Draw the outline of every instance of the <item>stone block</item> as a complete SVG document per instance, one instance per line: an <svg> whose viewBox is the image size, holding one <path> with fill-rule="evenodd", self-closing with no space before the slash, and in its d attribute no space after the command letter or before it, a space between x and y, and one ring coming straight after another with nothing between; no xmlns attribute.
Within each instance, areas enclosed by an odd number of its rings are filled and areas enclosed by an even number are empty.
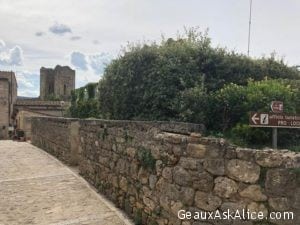
<svg viewBox="0 0 300 225"><path fill-rule="evenodd" d="M181 157L178 164L185 169L187 169L201 171L203 167L202 165L202 161L201 159L197 159L189 157L188 158L186 157Z"/></svg>
<svg viewBox="0 0 300 225"><path fill-rule="evenodd" d="M268 215L268 210L264 204L263 203L251 202L252 203L248 204L247 208L251 213L253 212L257 212L255 213L261 212L263 213L263 217L266 218Z"/></svg>
<svg viewBox="0 0 300 225"><path fill-rule="evenodd" d="M255 155L256 163L263 167L277 167L281 166L282 162L283 162L282 157L279 153L277 153L274 151L257 151Z"/></svg>
<svg viewBox="0 0 300 225"><path fill-rule="evenodd" d="M162 171L162 177L166 179L168 182L172 183L173 181L173 168L171 167L165 167Z"/></svg>
<svg viewBox="0 0 300 225"><path fill-rule="evenodd" d="M208 192L212 191L214 185L214 181L213 176L212 176L207 172L203 171L205 172L190 172L191 176L192 174L193 182L192 186L195 190L199 190L203 191Z"/></svg>
<svg viewBox="0 0 300 225"><path fill-rule="evenodd" d="M180 195L179 199L181 200L184 205L188 205L189 206L193 205L194 201L195 192L193 188L186 187L182 187L180 191Z"/></svg>
<svg viewBox="0 0 300 225"><path fill-rule="evenodd" d="M189 172L181 167L177 166L173 168L173 179L176 184L183 186L187 186L191 185L192 181L192 178Z"/></svg>
<svg viewBox="0 0 300 225"><path fill-rule="evenodd" d="M288 199L289 198L283 197L279 197L275 198L269 198L268 202L270 207L274 210L279 211L288 211L291 207L291 205Z"/></svg>
<svg viewBox="0 0 300 225"><path fill-rule="evenodd" d="M231 179L224 177L217 177L214 181L215 184L214 189L214 193L218 196L224 198L228 198L234 194L237 193L238 187L237 183Z"/></svg>
<svg viewBox="0 0 300 225"><path fill-rule="evenodd" d="M267 194L271 195L272 196L286 196L290 195L295 191L297 186L296 179L296 174L291 171L288 169L270 169L267 171L265 185Z"/></svg>
<svg viewBox="0 0 300 225"><path fill-rule="evenodd" d="M260 173L260 167L257 165L255 163L237 159L233 159L228 162L226 168L226 172L229 177L238 181L241 181L247 183L254 183L259 179Z"/></svg>
<svg viewBox="0 0 300 225"><path fill-rule="evenodd" d="M264 193L263 195L262 188L258 185L251 185L247 187L239 193L241 197L247 198L252 200L255 201L266 201L267 199L267 197Z"/></svg>
<svg viewBox="0 0 300 225"><path fill-rule="evenodd" d="M224 175L225 171L225 164L224 159L206 159L203 164L204 169L206 170L210 173L214 175L218 175L220 176Z"/></svg>
<svg viewBox="0 0 300 225"><path fill-rule="evenodd" d="M199 208L206 211L213 211L217 209L222 204L222 200L218 197L210 193L203 192L199 191L197 191L195 195L195 205Z"/></svg>
<svg viewBox="0 0 300 225"><path fill-rule="evenodd" d="M187 155L191 157L199 158L203 158L205 157L206 149L206 145L199 144L195 144L189 143L187 147Z"/></svg>

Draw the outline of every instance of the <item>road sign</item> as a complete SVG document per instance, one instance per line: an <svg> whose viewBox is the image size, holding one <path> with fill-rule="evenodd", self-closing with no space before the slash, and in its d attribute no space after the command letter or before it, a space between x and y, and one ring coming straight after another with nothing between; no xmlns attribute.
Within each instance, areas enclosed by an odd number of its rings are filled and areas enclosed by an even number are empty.
<svg viewBox="0 0 300 225"><path fill-rule="evenodd" d="M300 115L277 114L276 113L256 112L251 112L250 114L249 123L251 127L265 127L284 128L300 128Z"/></svg>
<svg viewBox="0 0 300 225"><path fill-rule="evenodd" d="M272 112L277 113L283 113L283 102L281 101L272 101L271 104L271 108Z"/></svg>

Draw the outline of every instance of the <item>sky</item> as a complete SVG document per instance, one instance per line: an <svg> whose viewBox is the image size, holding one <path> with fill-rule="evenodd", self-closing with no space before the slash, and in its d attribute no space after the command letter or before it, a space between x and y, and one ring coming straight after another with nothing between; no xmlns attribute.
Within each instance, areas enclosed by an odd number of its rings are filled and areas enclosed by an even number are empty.
<svg viewBox="0 0 300 225"><path fill-rule="evenodd" d="M107 64L120 54L121 46L126 46L128 42L147 41L160 41L162 33L166 38L175 37L178 32L183 32L184 27L199 27L200 31L209 30L208 34L212 41L213 46L221 46L247 55L247 47L250 0L112 0L25 0L0 0L0 70L11 70L16 72L19 96L37 97L39 93L39 73L40 67L54 67L58 64L67 65L76 70L76 87L82 86L89 82L95 82L100 79ZM300 0L253 0L251 35L250 56L255 57L267 56L275 51L279 57L283 57L288 65L300 65Z"/></svg>

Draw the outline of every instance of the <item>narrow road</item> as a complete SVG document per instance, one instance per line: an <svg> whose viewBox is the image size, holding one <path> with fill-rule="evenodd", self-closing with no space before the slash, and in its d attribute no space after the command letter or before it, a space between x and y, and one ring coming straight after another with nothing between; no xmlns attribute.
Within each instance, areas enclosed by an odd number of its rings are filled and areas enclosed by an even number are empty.
<svg viewBox="0 0 300 225"><path fill-rule="evenodd" d="M130 225L131 223L115 208L106 200L98 194L79 176L53 157L40 149L28 143L8 141L0 141L0 225L23 225L27 224L46 225Z"/></svg>

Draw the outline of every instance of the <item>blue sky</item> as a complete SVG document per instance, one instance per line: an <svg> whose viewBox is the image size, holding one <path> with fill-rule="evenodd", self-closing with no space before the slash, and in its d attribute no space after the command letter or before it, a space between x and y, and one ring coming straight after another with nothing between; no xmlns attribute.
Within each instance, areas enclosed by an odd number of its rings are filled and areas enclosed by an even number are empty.
<svg viewBox="0 0 300 225"><path fill-rule="evenodd" d="M178 31L183 31L183 27L200 27L204 32L208 27L213 46L220 46L246 54L247 50L248 21L249 11L249 0L148 0L90 0L86 1L78 0L25 0L0 0L0 70L11 70L16 71L19 88L19 95L28 96L39 96L39 67L53 67L58 64L70 66L76 70L76 86L78 87L90 82L99 80L107 63L119 54L121 47L125 46L127 42L159 40L162 34L167 37L174 37ZM252 40L251 44L250 55L256 57L267 55L275 51L280 57L284 57L288 65L300 65L299 51L300 29L300 1L292 0L253 0Z"/></svg>

